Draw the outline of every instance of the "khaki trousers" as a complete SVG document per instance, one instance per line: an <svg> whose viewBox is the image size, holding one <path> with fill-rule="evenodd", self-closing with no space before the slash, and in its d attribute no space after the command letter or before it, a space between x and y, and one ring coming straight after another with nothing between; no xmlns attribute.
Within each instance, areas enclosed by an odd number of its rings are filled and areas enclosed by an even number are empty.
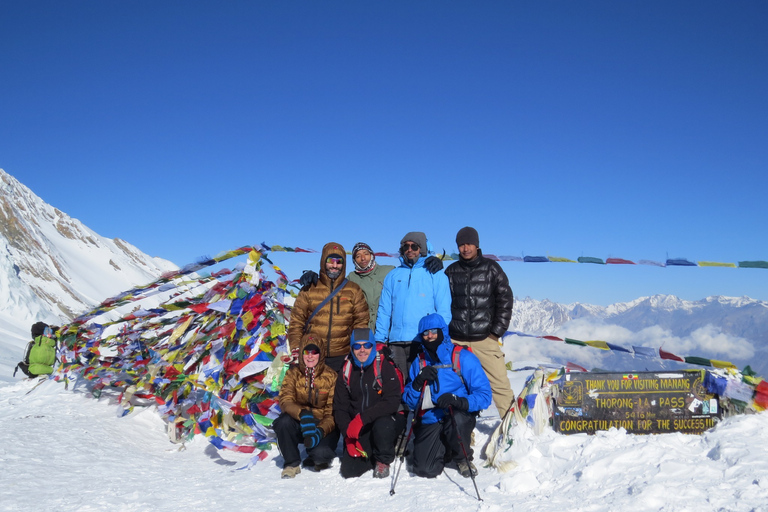
<svg viewBox="0 0 768 512"><path fill-rule="evenodd" d="M515 395L511 388L507 373L504 356L497 340L490 337L483 340L468 342L451 339L454 344L471 348L473 353L477 356L490 382L494 403L498 411L501 418L503 418L515 399Z"/></svg>

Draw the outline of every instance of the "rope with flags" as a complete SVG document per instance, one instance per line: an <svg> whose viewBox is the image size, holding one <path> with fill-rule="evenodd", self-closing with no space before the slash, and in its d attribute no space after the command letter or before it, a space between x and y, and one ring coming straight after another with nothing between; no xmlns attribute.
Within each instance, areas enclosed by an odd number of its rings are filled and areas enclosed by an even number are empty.
<svg viewBox="0 0 768 512"><path fill-rule="evenodd" d="M506 331L502 339L513 336L543 339L562 342L571 345L614 351L646 358L657 358L720 370L706 373L713 387L711 391L731 400L740 411L749 408L756 411L762 411L768 409L768 382L756 374L749 365L740 372L734 363L695 356L680 356L659 348L639 346L626 347L600 340L592 340L584 341L566 337L560 337L552 335L537 335L516 331ZM585 372L589 370L571 362L567 362L563 369L565 371L575 371Z"/></svg>
<svg viewBox="0 0 768 512"><path fill-rule="evenodd" d="M216 448L248 453L258 452L249 465L265 458L274 438L270 423L279 415L277 394L290 357L285 334L290 309L284 302L289 280L277 266L271 266L278 276L277 283L266 280L262 268L265 248L248 246L191 264L175 272L165 274L153 283L127 291L104 301L97 307L61 328L60 365L52 378L77 385L83 384L97 398L102 392L118 390L119 415L129 414L136 405L156 404L167 425L170 439L182 443L197 434L204 434ZM210 265L248 253L248 261L239 272L224 270L203 277L194 273ZM145 308L136 303L158 301L157 306ZM104 315L117 318L101 323L96 322ZM134 305L133 311L120 313Z"/></svg>
<svg viewBox="0 0 768 512"><path fill-rule="evenodd" d="M602 258L581 256L575 259L553 256L534 256L530 255L518 256L502 255L498 256L493 254L483 253L483 256L496 261L502 261L532 263L576 263L606 265L643 265L657 267L715 267L738 268L755 268L768 269L768 261L762 260L746 260L735 262L697 261L692 261L685 258L668 258L664 260L655 260L641 259L636 261L615 257ZM275 252L318 253L313 249L273 245L268 249ZM443 261L459 260L460 256L456 253L438 255ZM396 253L374 252L375 256L397 258L401 255ZM346 254L352 254L348 250Z"/></svg>

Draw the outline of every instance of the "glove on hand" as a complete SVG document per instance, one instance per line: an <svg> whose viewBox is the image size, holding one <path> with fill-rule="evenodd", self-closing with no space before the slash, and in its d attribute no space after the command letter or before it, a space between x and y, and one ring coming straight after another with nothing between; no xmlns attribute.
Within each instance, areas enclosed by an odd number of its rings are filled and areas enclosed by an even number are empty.
<svg viewBox="0 0 768 512"><path fill-rule="evenodd" d="M319 277L317 273L311 270L308 270L303 273L299 280L299 283L302 288L306 287L310 285L316 285Z"/></svg>
<svg viewBox="0 0 768 512"><path fill-rule="evenodd" d="M303 436L308 436L317 429L318 421L319 420L315 419L311 411L305 409L300 412L300 416L301 430Z"/></svg>
<svg viewBox="0 0 768 512"><path fill-rule="evenodd" d="M421 391L425 381L430 382L437 380L437 369L432 366L427 366L422 368L420 372L414 379L412 383L412 387L416 390Z"/></svg>
<svg viewBox="0 0 768 512"><path fill-rule="evenodd" d="M346 433L347 438L351 438L356 440L359 439L360 432L363 426L363 423L360 414L357 414L349 424Z"/></svg>
<svg viewBox="0 0 768 512"><path fill-rule="evenodd" d="M446 393L437 398L437 407L445 409L451 407L455 410L464 411L464 412L468 411L469 405L467 398L463 397L458 397L454 394Z"/></svg>
<svg viewBox="0 0 768 512"><path fill-rule="evenodd" d="M344 441L346 450L350 457L356 458L363 457L367 458L367 454L364 450L362 446L357 439L347 437Z"/></svg>
<svg viewBox="0 0 768 512"><path fill-rule="evenodd" d="M317 427L315 427L310 434L304 434L304 445L307 450L314 448L318 445L323 436L322 430Z"/></svg>
<svg viewBox="0 0 768 512"><path fill-rule="evenodd" d="M424 261L424 266L432 275L443 269L444 266L442 260L434 256L430 256Z"/></svg>

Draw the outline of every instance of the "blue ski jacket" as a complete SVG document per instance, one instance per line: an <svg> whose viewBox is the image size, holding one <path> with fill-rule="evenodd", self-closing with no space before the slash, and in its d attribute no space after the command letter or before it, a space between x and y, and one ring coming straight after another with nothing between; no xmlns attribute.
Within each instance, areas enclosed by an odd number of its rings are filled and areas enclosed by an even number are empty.
<svg viewBox="0 0 768 512"><path fill-rule="evenodd" d="M461 377L453 371L452 357L454 345L450 340L448 326L441 316L437 314L431 314L421 319L418 328L420 333L427 329L438 328L443 331L443 340L437 350L438 361L432 360L428 352L424 351L424 363L431 366L438 366L437 375L437 380L429 384L432 402L434 407L425 411L421 420L424 424L438 423L448 412L436 406L437 399L444 393L451 393L457 396L467 398L469 405L468 413L477 412L490 406L492 398L492 393L489 381L478 358L468 349L461 350L459 358ZM403 394L403 400L413 411L419 406L421 391L414 389L411 383L421 370L421 356L411 363L409 371L409 378ZM417 337L421 342L421 335Z"/></svg>
<svg viewBox="0 0 768 512"><path fill-rule="evenodd" d="M421 318L432 313L437 313L442 316L446 323L451 323L451 298L449 280L442 269L433 275L423 265L427 257L422 256L412 267L406 265L402 256L400 258L401 265L388 273L384 280L377 316L375 338L377 342L410 342L419 334L418 325Z"/></svg>

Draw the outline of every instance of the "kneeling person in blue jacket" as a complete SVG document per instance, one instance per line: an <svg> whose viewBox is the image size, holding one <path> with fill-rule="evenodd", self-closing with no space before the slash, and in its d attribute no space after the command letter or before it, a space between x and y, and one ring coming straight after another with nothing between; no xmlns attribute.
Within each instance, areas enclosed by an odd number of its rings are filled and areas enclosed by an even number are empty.
<svg viewBox="0 0 768 512"><path fill-rule="evenodd" d="M447 325L439 314L430 314L420 319L417 339L422 342L423 352L412 364L409 371L409 382L405 387L403 401L415 411L420 404L423 415L414 428L413 471L416 475L431 478L438 476L442 472L446 459L455 461L460 474L466 478L478 473L472 461L473 452L470 443L471 434L475 426L477 414L491 404L492 393L489 381L477 357L468 350L454 345L450 339ZM459 441L460 437L467 454L466 459ZM455 346L458 352L454 355Z"/></svg>

